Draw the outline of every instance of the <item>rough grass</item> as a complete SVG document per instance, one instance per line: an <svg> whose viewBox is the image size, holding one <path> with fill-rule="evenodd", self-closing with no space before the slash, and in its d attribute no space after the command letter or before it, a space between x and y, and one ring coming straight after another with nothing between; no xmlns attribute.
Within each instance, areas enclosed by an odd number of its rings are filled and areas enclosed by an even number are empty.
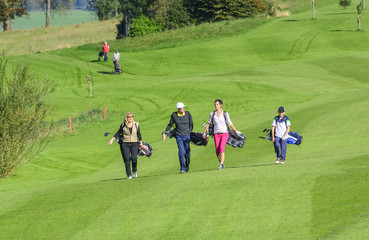
<svg viewBox="0 0 369 240"><path fill-rule="evenodd" d="M109 21L84 23L73 25L52 27L39 29L40 28L8 32L0 32L0 49L2 50L1 54L2 56L4 50L5 55L16 55L29 54L73 47L88 43L98 43L101 45L106 40L111 40L116 38L116 25L119 20L107 20Z"/></svg>

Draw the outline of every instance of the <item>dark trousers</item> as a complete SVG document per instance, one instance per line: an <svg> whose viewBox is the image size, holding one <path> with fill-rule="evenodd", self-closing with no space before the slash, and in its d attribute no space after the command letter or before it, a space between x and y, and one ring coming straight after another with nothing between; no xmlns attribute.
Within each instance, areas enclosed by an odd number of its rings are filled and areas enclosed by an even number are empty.
<svg viewBox="0 0 369 240"><path fill-rule="evenodd" d="M108 52L104 52L104 61L108 61Z"/></svg>
<svg viewBox="0 0 369 240"><path fill-rule="evenodd" d="M180 165L180 171L187 171L189 170L190 158L190 135L176 135L177 144L179 152L178 153Z"/></svg>
<svg viewBox="0 0 369 240"><path fill-rule="evenodd" d="M132 172L137 172L137 156L139 144L138 142L123 142L123 144L120 144L120 148L121 152L125 165L126 172L127 176L131 176L131 170L130 161L132 161Z"/></svg>
<svg viewBox="0 0 369 240"><path fill-rule="evenodd" d="M276 137L275 136L275 140L274 144L275 150L277 157L284 161L286 156L287 146L287 138L286 140L282 140L282 138Z"/></svg>

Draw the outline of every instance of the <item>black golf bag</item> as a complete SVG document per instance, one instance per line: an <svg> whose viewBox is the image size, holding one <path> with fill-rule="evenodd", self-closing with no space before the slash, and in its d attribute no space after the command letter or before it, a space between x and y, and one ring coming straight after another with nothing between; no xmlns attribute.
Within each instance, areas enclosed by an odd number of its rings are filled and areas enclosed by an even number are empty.
<svg viewBox="0 0 369 240"><path fill-rule="evenodd" d="M121 69L120 65L118 60L115 60L114 63L114 71L111 72L114 74L116 73L121 74L123 71Z"/></svg>
<svg viewBox="0 0 369 240"><path fill-rule="evenodd" d="M98 55L98 61L100 61L100 58L104 56L104 55L103 51L100 51Z"/></svg>
<svg viewBox="0 0 369 240"><path fill-rule="evenodd" d="M191 132L190 137L190 141L194 144L198 146L207 146L208 140L208 138L203 138L202 133L198 132Z"/></svg>
<svg viewBox="0 0 369 240"><path fill-rule="evenodd" d="M202 133L198 132L191 132L190 135L190 142L198 146L207 146L208 140L208 138L205 138L205 140L202 136ZM164 133L170 138L176 137L174 136L176 135L174 131L175 130L170 130L169 132L162 132Z"/></svg>

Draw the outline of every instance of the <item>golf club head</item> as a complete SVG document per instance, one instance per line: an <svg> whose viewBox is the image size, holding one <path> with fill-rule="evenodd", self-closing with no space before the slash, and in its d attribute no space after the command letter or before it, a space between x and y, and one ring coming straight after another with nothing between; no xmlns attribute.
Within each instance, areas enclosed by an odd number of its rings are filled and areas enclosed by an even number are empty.
<svg viewBox="0 0 369 240"><path fill-rule="evenodd" d="M266 127L263 131L263 132L267 131Z"/></svg>
<svg viewBox="0 0 369 240"><path fill-rule="evenodd" d="M105 137L109 135L111 133L107 132L104 134Z"/></svg>

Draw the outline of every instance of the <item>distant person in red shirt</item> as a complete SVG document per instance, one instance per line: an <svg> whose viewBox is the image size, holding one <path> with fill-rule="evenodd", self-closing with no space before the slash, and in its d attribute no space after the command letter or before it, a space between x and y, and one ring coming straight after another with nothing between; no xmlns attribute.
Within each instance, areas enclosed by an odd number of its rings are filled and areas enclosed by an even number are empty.
<svg viewBox="0 0 369 240"><path fill-rule="evenodd" d="M102 48L104 56L104 61L108 61L108 57L109 49L110 48L107 42L105 41L103 46Z"/></svg>

